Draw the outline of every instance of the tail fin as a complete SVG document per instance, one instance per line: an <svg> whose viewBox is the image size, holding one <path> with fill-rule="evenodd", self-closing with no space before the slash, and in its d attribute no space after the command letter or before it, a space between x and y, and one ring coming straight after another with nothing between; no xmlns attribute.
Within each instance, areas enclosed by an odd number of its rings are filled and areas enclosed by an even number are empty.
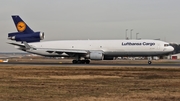
<svg viewBox="0 0 180 101"><path fill-rule="evenodd" d="M16 27L18 32L27 33L27 34L30 33L34 33L34 32L22 19L17 15L12 15L12 18Z"/></svg>
<svg viewBox="0 0 180 101"><path fill-rule="evenodd" d="M13 15L12 18L14 22L15 26L16 27L18 32L8 33L8 39L17 41L18 42L41 42L39 41L44 39L44 33L42 32L34 32L21 18L17 15Z"/></svg>

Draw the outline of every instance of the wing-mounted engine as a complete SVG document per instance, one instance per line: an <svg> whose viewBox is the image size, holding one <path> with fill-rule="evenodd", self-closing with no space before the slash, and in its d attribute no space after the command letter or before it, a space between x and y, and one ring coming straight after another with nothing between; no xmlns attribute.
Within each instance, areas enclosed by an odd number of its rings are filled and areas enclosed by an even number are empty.
<svg viewBox="0 0 180 101"><path fill-rule="evenodd" d="M39 42L39 41L44 39L45 35L44 36L44 32L40 32L28 33L17 32L13 33L9 33L8 35L8 39L17 41L18 42L23 42L24 41L29 43L30 42Z"/></svg>
<svg viewBox="0 0 180 101"><path fill-rule="evenodd" d="M86 56L85 58L87 59L96 60L114 60L114 57L110 56L105 56L103 53L103 51L90 51Z"/></svg>
<svg viewBox="0 0 180 101"><path fill-rule="evenodd" d="M103 60L104 56L102 51L90 51L89 54L86 55L87 60L88 59L95 60Z"/></svg>

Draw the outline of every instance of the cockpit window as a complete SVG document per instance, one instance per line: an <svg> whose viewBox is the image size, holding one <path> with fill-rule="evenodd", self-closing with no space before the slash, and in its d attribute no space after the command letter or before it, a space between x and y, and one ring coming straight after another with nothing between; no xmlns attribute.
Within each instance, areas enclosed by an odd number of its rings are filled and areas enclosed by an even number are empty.
<svg viewBox="0 0 180 101"><path fill-rule="evenodd" d="M165 47L169 46L169 44L164 44L164 48Z"/></svg>

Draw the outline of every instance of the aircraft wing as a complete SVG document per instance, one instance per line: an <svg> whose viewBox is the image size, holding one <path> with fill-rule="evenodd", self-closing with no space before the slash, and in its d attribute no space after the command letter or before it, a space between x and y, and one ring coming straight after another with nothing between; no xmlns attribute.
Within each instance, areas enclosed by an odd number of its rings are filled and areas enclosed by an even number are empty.
<svg viewBox="0 0 180 101"><path fill-rule="evenodd" d="M47 50L48 53L53 53L64 54L62 53L71 54L87 54L89 52L85 50L75 50L67 49L69 50L65 49L58 49L56 50Z"/></svg>
<svg viewBox="0 0 180 101"><path fill-rule="evenodd" d="M85 50L80 50L66 49L47 49L48 50L45 52L52 53L64 54L62 53L69 54L86 54L89 52ZM24 45L19 44L15 43L7 43L9 44L21 47L21 48L28 49L33 47L29 46L29 43L28 45L25 41L24 44Z"/></svg>

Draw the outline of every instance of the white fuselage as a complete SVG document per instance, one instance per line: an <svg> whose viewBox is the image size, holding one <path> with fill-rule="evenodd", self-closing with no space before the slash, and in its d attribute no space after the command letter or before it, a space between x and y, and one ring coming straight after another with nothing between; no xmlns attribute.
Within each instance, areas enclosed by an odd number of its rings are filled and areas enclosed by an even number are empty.
<svg viewBox="0 0 180 101"><path fill-rule="evenodd" d="M102 51L103 53L103 55L110 56L115 56L113 57L122 56L154 56L163 55L173 51L175 49L171 46L168 46L170 45L166 42L161 41L157 40L63 40L59 41L50 41L42 42L30 43L28 44L35 48L38 50L32 50L26 51L33 53L46 56L62 56L56 53L48 53L47 50L77 50L94 51Z"/></svg>

